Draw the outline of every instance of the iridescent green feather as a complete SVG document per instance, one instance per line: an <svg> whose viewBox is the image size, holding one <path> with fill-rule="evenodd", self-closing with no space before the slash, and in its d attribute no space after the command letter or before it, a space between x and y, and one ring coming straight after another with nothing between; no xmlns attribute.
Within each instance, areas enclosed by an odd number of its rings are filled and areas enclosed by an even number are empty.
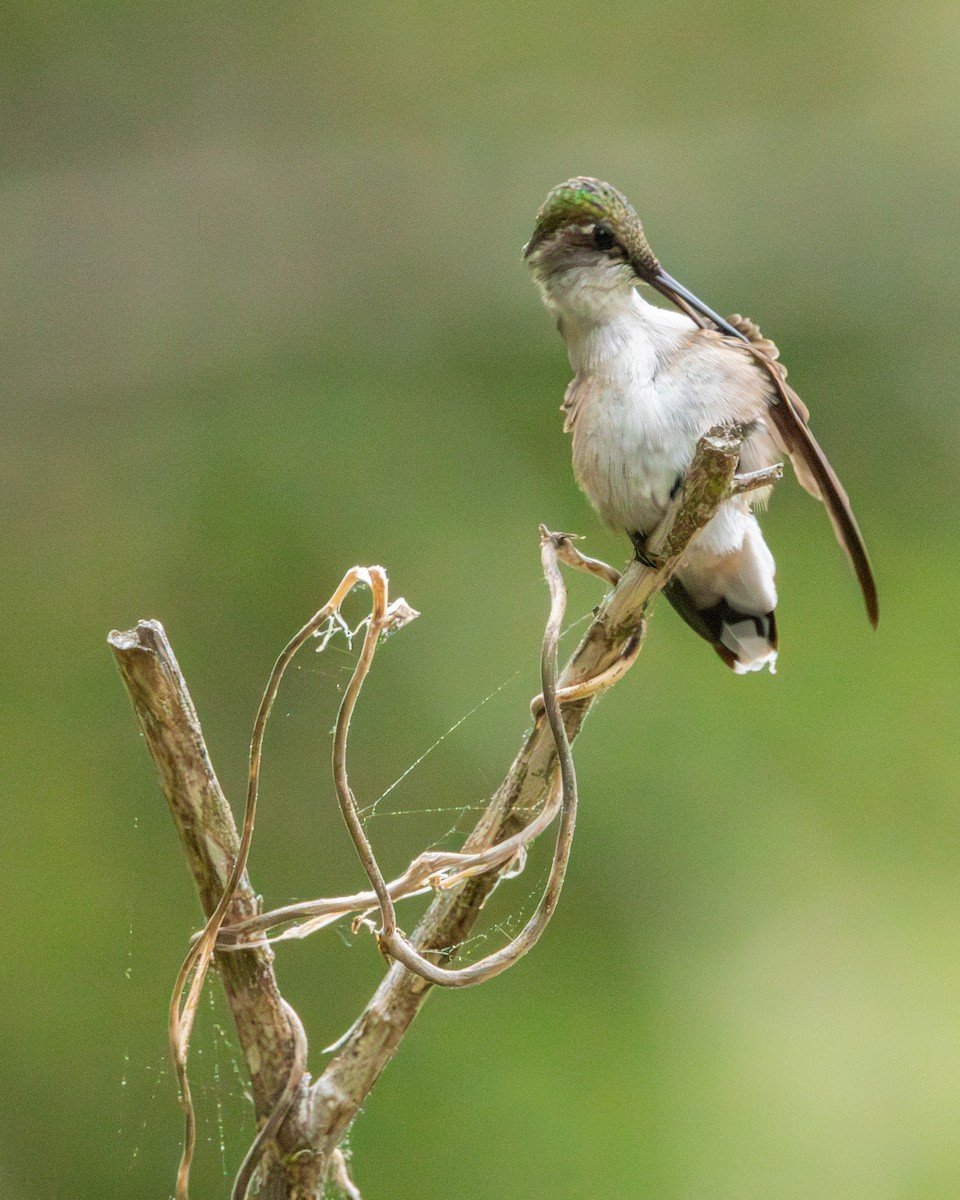
<svg viewBox="0 0 960 1200"><path fill-rule="evenodd" d="M590 177L574 177L552 189L537 213L536 226L531 246L541 241L557 230L567 225L586 225L602 222L608 225L630 256L649 270L657 267L658 263L646 241L638 214L624 195L609 183Z"/></svg>
<svg viewBox="0 0 960 1200"><path fill-rule="evenodd" d="M579 223L585 224L603 220L618 224L639 221L638 215L624 195L611 185L597 179L586 177L577 177L564 182L551 190L537 214L537 230L547 234L566 224Z"/></svg>

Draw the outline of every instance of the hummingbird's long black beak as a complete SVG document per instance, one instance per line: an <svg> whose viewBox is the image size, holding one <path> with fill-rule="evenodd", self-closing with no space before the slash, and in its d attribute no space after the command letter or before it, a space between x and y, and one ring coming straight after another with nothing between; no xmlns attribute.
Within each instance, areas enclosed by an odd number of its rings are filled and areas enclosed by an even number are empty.
<svg viewBox="0 0 960 1200"><path fill-rule="evenodd" d="M672 277L659 266L648 276L650 284L679 308L695 319L699 325L697 314L716 325L721 331L742 341L748 340L745 336Z"/></svg>

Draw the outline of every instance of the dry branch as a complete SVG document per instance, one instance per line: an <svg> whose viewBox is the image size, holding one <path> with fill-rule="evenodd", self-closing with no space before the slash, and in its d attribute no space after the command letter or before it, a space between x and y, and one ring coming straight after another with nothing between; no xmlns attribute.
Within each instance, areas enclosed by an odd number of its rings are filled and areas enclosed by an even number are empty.
<svg viewBox="0 0 960 1200"><path fill-rule="evenodd" d="M224 892L241 844L231 811L214 772L184 678L160 623L142 620L133 631L110 633L109 640L155 765L206 915L213 915ZM264 944L238 953L216 954L216 962L250 1075L255 1112L258 1121L266 1121L288 1084L295 1057L297 1031L273 973L273 951ZM232 919L243 919L261 911L258 900L244 872L233 892L228 912ZM289 1119L277 1139L281 1154L305 1144L304 1107L294 1105L302 1120ZM280 1163L272 1162L267 1165L265 1195L287 1196L288 1172ZM301 1193L304 1197L317 1194L317 1186ZM319 1163L314 1172L319 1181Z"/></svg>
<svg viewBox="0 0 960 1200"><path fill-rule="evenodd" d="M534 700L534 729L459 855L422 855L399 880L385 883L358 818L346 774L345 739L353 706L388 611L385 588L378 600L374 568L348 573L333 599L289 644L274 670L256 722L243 839L238 834L209 760L186 687L160 625L150 622L109 638L155 761L209 920L183 966L173 1006L174 1047L185 1102L190 1098L185 1072L186 1045L206 961L214 952L250 1071L260 1133L246 1160L233 1195L242 1197L264 1149L262 1197L317 1198L331 1169L345 1188L349 1178L339 1145L373 1085L392 1057L434 982L455 987L493 975L518 958L509 947L489 958L487 975L475 965L451 972L445 965L468 935L488 895L529 838L546 826L560 808L564 812L550 888L524 932L532 946L553 909L569 848L576 794L568 751L595 696L618 679L634 661L643 642L645 609L676 569L691 538L706 524L732 489L740 442L738 431L715 430L701 440L674 515L659 532L652 567L635 561L620 579L614 570L576 553L566 535L543 534L544 567L553 595L551 622L557 614L557 558L617 583L557 682L552 675L547 630L544 653L544 695ZM373 891L261 915L244 871L252 831L263 728L284 667L307 636L319 632L322 616L339 621L339 601L361 575L374 590L375 600L359 665L341 713L337 784L344 815L373 886ZM318 928L338 916L373 905L381 910L380 948L397 960L319 1078L309 1087L305 1073L306 1043L297 1018L280 996L272 970L272 953L261 930L295 916ZM441 887L409 940L396 929L393 900L440 883ZM180 992L196 969L187 999L181 1007ZM193 1134L188 1107L186 1163ZM177 1195L187 1195L183 1170Z"/></svg>
<svg viewBox="0 0 960 1200"><path fill-rule="evenodd" d="M645 634L643 618L649 601L663 588L679 565L690 539L709 521L731 489L739 454L740 438L737 432L717 429L702 439L687 478L678 514L666 538L663 556L654 569L639 562L632 563L604 604L559 678L560 689L586 685L586 694L564 706L564 724L568 739L573 742L593 701L589 682L635 658ZM370 1090L394 1054L432 986L399 964L394 964L335 1055L313 1087L311 1143L324 1158L338 1146ZM557 765L555 745L544 721L538 720L504 780L463 848L465 852L481 851L518 833L524 825L523 814L546 804ZM420 952L443 964L468 935L497 879L496 872L487 872L436 896L410 939Z"/></svg>

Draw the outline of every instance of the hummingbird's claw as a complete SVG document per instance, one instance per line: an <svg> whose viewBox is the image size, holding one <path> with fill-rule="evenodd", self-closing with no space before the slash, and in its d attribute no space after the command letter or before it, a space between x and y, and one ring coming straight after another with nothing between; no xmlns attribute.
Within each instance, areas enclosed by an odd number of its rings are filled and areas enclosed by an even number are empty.
<svg viewBox="0 0 960 1200"><path fill-rule="evenodd" d="M646 548L646 537L638 533L630 536L634 547L634 559L650 569L656 569L658 564L654 557L647 553Z"/></svg>

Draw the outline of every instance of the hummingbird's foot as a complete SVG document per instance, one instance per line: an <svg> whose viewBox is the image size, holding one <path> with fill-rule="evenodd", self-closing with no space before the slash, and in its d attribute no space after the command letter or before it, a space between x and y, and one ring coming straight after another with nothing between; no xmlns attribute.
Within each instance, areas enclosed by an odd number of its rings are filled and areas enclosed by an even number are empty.
<svg viewBox="0 0 960 1200"><path fill-rule="evenodd" d="M683 503L685 478L684 474L679 474L670 491L667 505L659 521L650 533L644 534L637 532L630 535L635 547L637 560L652 569L657 569L663 565L662 558L667 539Z"/></svg>
<svg viewBox="0 0 960 1200"><path fill-rule="evenodd" d="M659 560L648 551L649 539L645 533L639 531L635 531L629 534L635 553L635 560L647 567L655 570L661 565Z"/></svg>
<svg viewBox="0 0 960 1200"><path fill-rule="evenodd" d="M652 532L645 535L638 532L630 536L634 544L637 560L652 569L659 569L663 564L663 554L668 537L682 505L683 495L682 489L670 502L666 510Z"/></svg>
<svg viewBox="0 0 960 1200"><path fill-rule="evenodd" d="M555 533L548 530L541 523L540 528L541 539L552 541L556 550L558 559L568 566L597 576L614 588L619 582L622 575L616 569L601 561L582 554L572 544L573 540L579 540L579 535L564 533Z"/></svg>

